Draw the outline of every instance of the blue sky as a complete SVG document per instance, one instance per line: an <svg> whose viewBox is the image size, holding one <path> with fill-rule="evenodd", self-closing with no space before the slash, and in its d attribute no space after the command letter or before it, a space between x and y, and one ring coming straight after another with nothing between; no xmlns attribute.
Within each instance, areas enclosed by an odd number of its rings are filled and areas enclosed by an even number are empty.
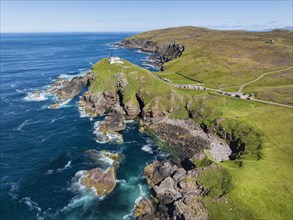
<svg viewBox="0 0 293 220"><path fill-rule="evenodd" d="M201 26L219 29L239 29L260 30L268 28L274 28L286 26L292 26L292 1L217 1L114 1L19 1L1 0L1 32L92 32L115 31L143 31L153 29L186 25Z"/></svg>

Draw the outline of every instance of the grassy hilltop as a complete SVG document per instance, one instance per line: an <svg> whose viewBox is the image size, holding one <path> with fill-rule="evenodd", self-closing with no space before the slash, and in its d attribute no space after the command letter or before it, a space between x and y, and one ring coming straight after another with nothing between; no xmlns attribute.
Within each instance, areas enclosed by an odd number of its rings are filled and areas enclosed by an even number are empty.
<svg viewBox="0 0 293 220"><path fill-rule="evenodd" d="M293 180L292 171L293 160L292 109L224 96L212 91L188 90L176 88L160 79L147 70L124 60L122 64L116 64L110 65L107 60L103 59L93 66L93 72L96 76L96 80L90 86L89 91L117 91L119 83L124 82L123 103L131 102L138 105L136 97L137 93L143 100L146 108L155 108L170 115L171 118L189 119L206 126L212 130L216 123L220 124L226 132L240 138L245 147L245 153L235 161L219 163L220 169L209 170L201 175L201 183L212 192L202 200L210 213L212 219L292 219L292 199L293 189L292 184ZM192 50L187 47L186 53L181 57L166 64L167 70L184 68L185 64L175 66L191 54ZM164 37L163 31L149 32L140 36L148 36L163 41ZM194 28L187 28L185 34L180 32L181 40L186 36L186 42L192 42L189 36L189 31L193 32ZM271 60L261 68L274 68L278 67L273 60L274 54ZM286 52L288 47L286 38L281 38L280 42L285 42L280 50L281 54ZM269 79L264 79L260 84L266 86L273 82ZM229 177L230 182L224 184L221 179ZM216 75L212 68L201 66L210 70L209 74ZM192 77L199 77L204 75L198 71L198 75L193 75L189 72ZM198 29L202 32L214 32L206 29ZM171 30L167 30L166 39L173 41L167 36ZM263 47L270 47L276 45L268 45L264 44ZM221 50L214 45L216 51ZM193 113L194 117L190 118L190 113ZM241 36L242 32L234 33ZM221 38L225 39L223 31ZM287 33L281 32L281 37ZM253 68L249 64L246 68ZM210 38L215 37L210 33ZM258 45L264 42L254 43ZM224 193L224 197L218 197ZM211 79L210 83L216 82ZM154 32L159 34L153 36ZM204 38L200 38L203 43ZM218 77L223 80L223 76ZM202 78L208 80L209 77Z"/></svg>
<svg viewBox="0 0 293 220"><path fill-rule="evenodd" d="M184 27L170 28L150 31L132 36L126 39L144 39L158 43L158 45L166 45L174 43L184 45L186 49L180 57L164 64L164 71L160 73L162 76L171 80L175 83L188 83L192 84L195 82L183 77L184 76L203 82L206 87L218 89L222 89L226 91L236 91L242 85L255 79L263 73L292 66L293 58L293 47L292 43L293 31L285 30L276 30L268 32L227 31L211 30L206 28L190 27ZM248 87L244 92L256 92L262 99L276 101L286 104L292 104L292 99L289 93L293 93L292 82L292 69L284 73L279 78L278 73L266 75L267 81L272 81L268 87L264 84L257 88ZM273 40L274 44L266 43L269 40ZM271 94L275 92L279 94L276 96Z"/></svg>

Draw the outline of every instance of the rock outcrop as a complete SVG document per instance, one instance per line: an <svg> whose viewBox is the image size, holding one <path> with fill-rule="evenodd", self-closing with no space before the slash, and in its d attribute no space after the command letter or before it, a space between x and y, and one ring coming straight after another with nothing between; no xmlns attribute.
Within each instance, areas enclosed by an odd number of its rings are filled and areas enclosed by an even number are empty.
<svg viewBox="0 0 293 220"><path fill-rule="evenodd" d="M68 81L65 80L61 81L61 85L62 85L61 88L60 88L52 92L56 94L57 94L59 100L62 100L71 99L78 95L81 91L83 86L89 85L90 81L92 81L94 78L94 74L93 74L90 72L89 72L84 76L77 76ZM60 82L56 82L59 84Z"/></svg>
<svg viewBox="0 0 293 220"><path fill-rule="evenodd" d="M144 125L148 127L151 132L160 139L167 141L167 145L165 148L174 155L182 159L190 158L195 154L201 152L205 149L209 149L212 155L216 161L220 162L225 160L229 160L229 156L230 156L232 152L229 146L226 141L220 138L214 134L209 134L204 131L200 126L193 122L188 120L171 119L167 117L153 117L145 119Z"/></svg>
<svg viewBox="0 0 293 220"><path fill-rule="evenodd" d="M133 214L135 218L140 219L138 220L154 219L153 217L155 212L154 207L151 201L147 198L142 198L136 205L135 207L134 214Z"/></svg>
<svg viewBox="0 0 293 220"><path fill-rule="evenodd" d="M119 97L116 93L112 92L103 92L97 91L95 92L89 91L85 93L84 93L80 100L79 104L90 116L94 117L99 116L103 114L108 111L115 106L119 105Z"/></svg>
<svg viewBox="0 0 293 220"><path fill-rule="evenodd" d="M122 108L118 105L116 105L110 110L106 117L104 122L101 124L101 128L106 130L107 131L120 131L125 129L125 122L124 124L125 118L125 113Z"/></svg>
<svg viewBox="0 0 293 220"><path fill-rule="evenodd" d="M124 111L125 109L127 119L133 119L137 117L140 113L141 112L139 104L137 100L130 100L124 104Z"/></svg>
<svg viewBox="0 0 293 220"><path fill-rule="evenodd" d="M162 44L158 44L158 43L151 40L139 38L133 38L129 39L126 39L118 43L117 44L117 45L128 48L137 48L145 52L149 52L154 54L155 55L149 57L155 61L151 64L154 64L160 67L165 63L181 56L185 49L183 45L174 43Z"/></svg>
<svg viewBox="0 0 293 220"><path fill-rule="evenodd" d="M152 188L154 200L157 201L157 207L154 214L150 214L152 219L158 218L159 219L183 219L187 220L200 219L204 220L208 218L208 211L199 200L205 193L203 187L198 183L197 178L204 168L198 168L200 169L186 171L185 169L172 164L168 161L158 162L160 161L155 161L145 167L144 174L147 181ZM135 215L136 217L140 215Z"/></svg>
<svg viewBox="0 0 293 220"><path fill-rule="evenodd" d="M93 190L94 189L98 196L102 197L112 192L116 185L116 174L115 169L112 165L111 167L104 171L104 170L98 167L88 171L84 171L81 175L79 171L73 181L76 181L76 177L79 184L89 190Z"/></svg>

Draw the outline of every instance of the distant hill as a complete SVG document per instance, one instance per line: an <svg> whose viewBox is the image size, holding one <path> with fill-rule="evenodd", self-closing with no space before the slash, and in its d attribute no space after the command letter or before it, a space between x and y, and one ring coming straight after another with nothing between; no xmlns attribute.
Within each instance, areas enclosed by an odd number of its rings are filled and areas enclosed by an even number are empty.
<svg viewBox="0 0 293 220"><path fill-rule="evenodd" d="M222 30L213 30L207 28L188 26L176 27L150 31L135 35L125 39L128 43L128 47L144 48L157 52L162 51L169 45L175 44L184 46L184 51L181 56L163 64L164 70L161 75L175 82L189 82L183 75L196 80L204 82L207 86L216 88L231 87L236 87L241 85L254 79L264 72L281 68L292 65L292 31L286 30L274 30L266 32L258 32ZM274 44L265 43L270 40L273 40Z"/></svg>
<svg viewBox="0 0 293 220"><path fill-rule="evenodd" d="M279 30L277 29L281 30L288 30L292 31L293 30L293 26L283 26L285 27L275 28L271 28L263 30L265 31Z"/></svg>

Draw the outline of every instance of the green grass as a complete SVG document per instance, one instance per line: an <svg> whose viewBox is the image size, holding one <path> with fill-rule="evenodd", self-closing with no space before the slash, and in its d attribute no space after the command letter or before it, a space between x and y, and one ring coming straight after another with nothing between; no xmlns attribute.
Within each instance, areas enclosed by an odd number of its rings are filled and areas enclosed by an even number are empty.
<svg viewBox="0 0 293 220"><path fill-rule="evenodd" d="M255 94L257 98L269 101L272 101L285 104L293 105L293 99L292 95L293 91L293 84L292 86L293 78L293 74L292 69L285 71L266 75L258 81L249 85L245 87L243 92L249 93L253 93Z"/></svg>
<svg viewBox="0 0 293 220"><path fill-rule="evenodd" d="M245 83L253 80L263 73L268 71L280 69L286 66L292 65L292 58L289 57L292 55L292 31L279 30L268 32L223 31L194 27L177 27L151 31L136 35L128 38L142 38L157 42L159 45L170 44L174 42L184 45L186 49L181 57L164 64L164 75L175 83L186 83L173 74L178 72L189 77L205 82L207 87L216 88L239 86ZM268 39L274 39L276 44L268 44L264 42Z"/></svg>
<svg viewBox="0 0 293 220"><path fill-rule="evenodd" d="M127 81L123 94L124 102L131 101L136 102L135 94L139 93L145 103L145 110L155 107L175 118L186 119L192 112L195 122L206 125L211 130L217 131L217 126L221 126L224 130L224 134L233 135L241 140L245 146L244 154L235 161L218 163L219 169L210 170L201 176L201 180L211 193L202 200L209 211L212 219L292 219L293 183L292 168L293 164L292 133L293 128L292 119L292 110L287 108L229 97L222 96L214 92L177 89L157 78L150 72L124 60L122 65L111 65L104 59L93 66L93 70L96 74L96 80L91 84L89 91L117 91L117 82L122 79ZM230 179L228 184L223 183L221 177ZM214 199L224 193L224 197Z"/></svg>
<svg viewBox="0 0 293 220"><path fill-rule="evenodd" d="M231 178L230 173L226 170L228 169L217 167L212 167L214 168L204 170L202 174L200 176L199 181L204 187L208 192L207 191L207 196L217 198L222 196L228 193L232 188Z"/></svg>
<svg viewBox="0 0 293 220"><path fill-rule="evenodd" d="M239 212L236 216L234 212L219 212L220 207L225 204L208 199L204 200L214 219L234 219L237 215L243 219L247 213L252 217L248 219L292 219L292 184L293 180L292 171L292 140L292 110L285 108L251 102L225 97L219 97L211 102L209 105L215 108L221 108L223 113L222 117L231 121L236 120L261 132L263 144L261 160L252 160L248 158L241 159L242 165L239 169L229 165L230 162L222 164L228 171L232 177L233 188L227 195L233 207L238 207ZM228 125L223 127L230 127Z"/></svg>

